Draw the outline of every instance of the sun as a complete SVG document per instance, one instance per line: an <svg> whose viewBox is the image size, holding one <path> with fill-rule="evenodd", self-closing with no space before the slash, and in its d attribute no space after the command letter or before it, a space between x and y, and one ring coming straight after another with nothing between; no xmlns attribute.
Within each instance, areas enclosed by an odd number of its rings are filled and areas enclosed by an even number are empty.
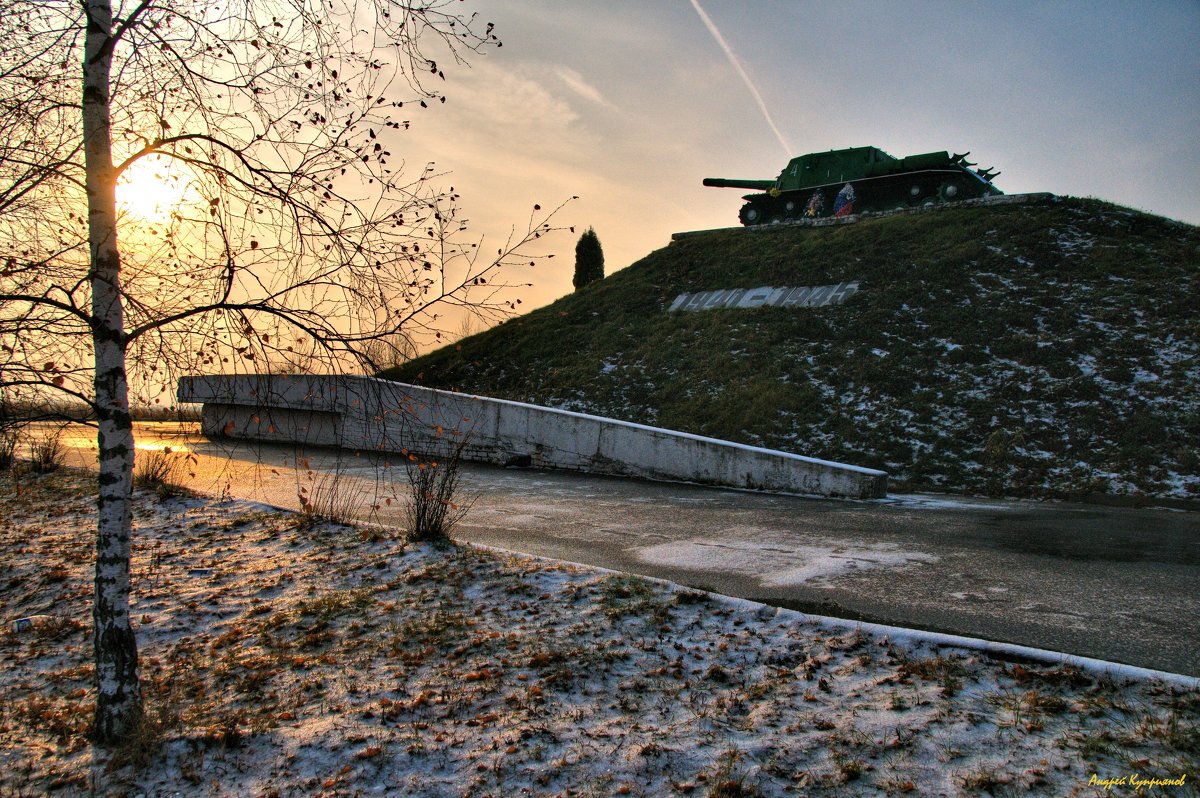
<svg viewBox="0 0 1200 798"><path fill-rule="evenodd" d="M168 157L153 155L141 159L130 165L120 177L117 187L117 203L119 211L146 222L162 224L166 222L173 211L188 203L194 192L191 170Z"/></svg>

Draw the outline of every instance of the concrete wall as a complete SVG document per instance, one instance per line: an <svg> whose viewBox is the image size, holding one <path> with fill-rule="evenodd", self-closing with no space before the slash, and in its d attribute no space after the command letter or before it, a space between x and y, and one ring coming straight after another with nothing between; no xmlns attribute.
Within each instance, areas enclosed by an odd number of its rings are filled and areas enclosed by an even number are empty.
<svg viewBox="0 0 1200 798"><path fill-rule="evenodd" d="M503 465L516 464L808 495L868 498L885 496L887 476L884 472L647 426L522 403L444 391L364 377L299 375L192 376L179 380L178 401L204 404L202 429L205 435L290 443L445 457L462 442L464 459Z"/></svg>

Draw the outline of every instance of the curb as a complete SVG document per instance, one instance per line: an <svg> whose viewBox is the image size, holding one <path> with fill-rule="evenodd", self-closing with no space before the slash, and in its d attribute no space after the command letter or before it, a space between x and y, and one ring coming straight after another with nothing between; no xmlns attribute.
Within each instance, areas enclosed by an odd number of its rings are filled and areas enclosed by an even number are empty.
<svg viewBox="0 0 1200 798"><path fill-rule="evenodd" d="M1186 690L1200 690L1200 677L1146 668L1060 652L977 638L811 614L686 586L668 580L585 564L528 554L487 545L456 541L456 543L481 550L553 564L568 565L597 572L635 578L662 585L674 592L685 591L709 595L715 602L755 613L760 620L785 619L832 630L847 631L861 631L899 643L926 643L935 646L973 651L992 658L1035 662L1055 666L1070 665L1097 677L1126 682L1155 681Z"/></svg>

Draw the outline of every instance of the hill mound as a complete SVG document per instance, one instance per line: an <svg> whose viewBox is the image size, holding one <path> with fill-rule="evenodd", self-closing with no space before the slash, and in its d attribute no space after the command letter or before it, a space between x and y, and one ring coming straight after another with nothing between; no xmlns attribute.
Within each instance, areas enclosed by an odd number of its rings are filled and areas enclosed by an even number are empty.
<svg viewBox="0 0 1200 798"><path fill-rule="evenodd" d="M1093 200L1046 198L1024 203L869 218L848 225L722 230L688 235L586 289L384 374L395 379L587 412L888 470L895 488L1031 496L1074 496L1093 492L1200 498L1200 229ZM762 286L814 286L857 281L859 290L841 305L668 312L679 293Z"/></svg>

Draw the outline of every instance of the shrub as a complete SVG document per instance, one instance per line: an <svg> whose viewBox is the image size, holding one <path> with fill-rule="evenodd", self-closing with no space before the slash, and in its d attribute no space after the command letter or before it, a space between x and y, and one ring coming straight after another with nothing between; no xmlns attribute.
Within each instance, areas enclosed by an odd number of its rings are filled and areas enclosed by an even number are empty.
<svg viewBox="0 0 1200 798"><path fill-rule="evenodd" d="M58 427L50 431L44 433L30 442L30 465L32 472L41 474L51 473L59 469L63 463L65 452L61 442L62 427Z"/></svg>
<svg viewBox="0 0 1200 798"><path fill-rule="evenodd" d="M136 453L133 476L134 486L152 490L162 499L189 494L188 490L183 483L185 463L195 456L190 454L184 455L175 452L169 447L155 450L141 450Z"/></svg>
<svg viewBox="0 0 1200 798"><path fill-rule="evenodd" d="M577 290L588 284L603 279L604 275L604 258L602 248L595 231L591 227L582 234L576 246L576 260L573 284Z"/></svg>
<svg viewBox="0 0 1200 798"><path fill-rule="evenodd" d="M302 485L297 488L297 497L299 501L301 518L298 526L308 528L320 522L325 521L343 525L351 525L354 520L356 511L366 503L366 489L360 485L347 485L339 463L332 472L318 474L310 468L306 473L310 481L308 488Z"/></svg>
<svg viewBox="0 0 1200 798"><path fill-rule="evenodd" d="M22 422L17 416L4 388L0 387L0 470L9 470L13 465L19 440Z"/></svg>
<svg viewBox="0 0 1200 798"><path fill-rule="evenodd" d="M14 462L16 450L19 442L19 430L16 425L0 424L0 471L10 469Z"/></svg>
<svg viewBox="0 0 1200 798"><path fill-rule="evenodd" d="M423 460L414 456L406 463L411 500L407 507L408 536L411 541L443 541L448 539L450 530L465 516L471 503L462 501L458 496L462 452L467 442L465 437L455 447L447 461Z"/></svg>

